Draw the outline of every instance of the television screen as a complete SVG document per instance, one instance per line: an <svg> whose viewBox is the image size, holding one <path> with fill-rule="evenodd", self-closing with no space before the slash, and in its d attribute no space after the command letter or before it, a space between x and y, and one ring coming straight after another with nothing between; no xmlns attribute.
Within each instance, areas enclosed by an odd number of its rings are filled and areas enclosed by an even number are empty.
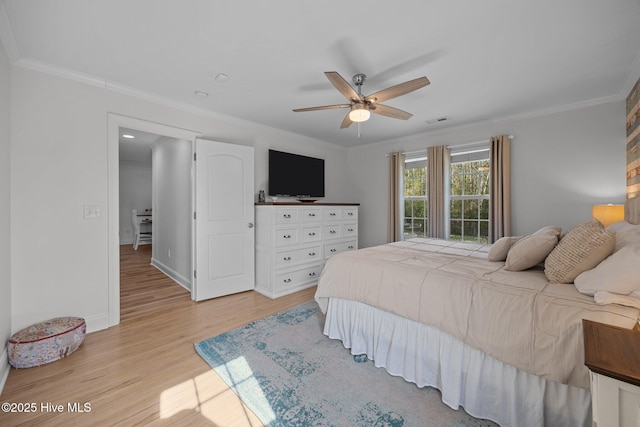
<svg viewBox="0 0 640 427"><path fill-rule="evenodd" d="M324 197L325 193L324 178L324 160L322 159L287 153L274 150L269 150L269 167L268 194L272 196L295 197Z"/></svg>

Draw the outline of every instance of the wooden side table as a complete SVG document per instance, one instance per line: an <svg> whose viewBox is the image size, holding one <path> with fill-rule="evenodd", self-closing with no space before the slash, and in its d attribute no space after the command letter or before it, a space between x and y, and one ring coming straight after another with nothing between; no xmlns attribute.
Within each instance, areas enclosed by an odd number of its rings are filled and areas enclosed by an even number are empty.
<svg viewBox="0 0 640 427"><path fill-rule="evenodd" d="M593 427L628 426L640 427L640 329L637 324L632 330L587 320L583 320L584 347L585 353L585 365L589 368L591 376Z"/></svg>

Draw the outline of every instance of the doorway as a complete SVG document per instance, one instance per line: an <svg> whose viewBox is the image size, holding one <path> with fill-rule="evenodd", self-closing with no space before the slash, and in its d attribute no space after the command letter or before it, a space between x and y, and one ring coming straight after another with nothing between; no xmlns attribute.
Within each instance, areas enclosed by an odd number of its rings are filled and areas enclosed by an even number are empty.
<svg viewBox="0 0 640 427"><path fill-rule="evenodd" d="M254 160L253 147L198 139L195 132L144 121L110 113L108 117L108 170L109 192L108 196L109 228L109 292L109 327L118 324L120 320L119 187L119 137L121 128L143 131L181 140L192 148L181 152L188 152L189 186L174 191L175 195L186 194L192 198L180 204L180 208L190 208L181 233L190 237L193 244L181 251L189 254L189 270L183 277L191 277L191 297L196 301L253 289L255 280L254 269ZM152 196L153 236L170 236L172 232L180 232L175 220L170 219L171 205L176 203L171 197L163 202L159 190L164 184L156 185ZM171 257L169 251L165 251L158 240L152 243L152 260L158 261L164 256ZM156 179L166 178L163 170ZM167 143L166 147L175 148L177 144ZM169 178L167 186L173 185L173 181ZM171 159L175 154L167 154L166 158Z"/></svg>
<svg viewBox="0 0 640 427"><path fill-rule="evenodd" d="M191 292L192 249L191 234L191 192L192 143L188 141L134 129L119 127L119 232L120 238L121 318L129 317L137 311L147 311L151 300L162 300ZM151 233L152 239L143 241L135 250L134 240L138 232ZM171 289L176 283L183 288L179 291ZM157 270L171 280L166 280Z"/></svg>
<svg viewBox="0 0 640 427"><path fill-rule="evenodd" d="M133 131L145 132L168 138L174 138L192 143L200 133L142 120L110 113L108 117L108 167L109 193L108 197L109 203L108 211L109 215L109 282L108 286L109 302L109 326L117 325L120 321L121 314L120 305L120 206L120 142L121 128ZM158 221L153 221L154 233L161 235L162 231L156 229ZM189 262L191 263L192 252L189 247ZM152 193L152 205L156 202ZM130 215L125 221L131 222ZM151 251L153 254L153 243ZM190 229L187 234L191 233Z"/></svg>

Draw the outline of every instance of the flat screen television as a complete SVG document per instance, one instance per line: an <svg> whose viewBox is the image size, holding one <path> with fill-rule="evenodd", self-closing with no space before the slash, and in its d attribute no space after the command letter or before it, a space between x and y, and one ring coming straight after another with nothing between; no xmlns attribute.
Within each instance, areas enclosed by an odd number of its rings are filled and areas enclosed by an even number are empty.
<svg viewBox="0 0 640 427"><path fill-rule="evenodd" d="M316 158L273 150L269 150L268 193L271 196L294 197L300 198L325 197L324 166L324 159Z"/></svg>

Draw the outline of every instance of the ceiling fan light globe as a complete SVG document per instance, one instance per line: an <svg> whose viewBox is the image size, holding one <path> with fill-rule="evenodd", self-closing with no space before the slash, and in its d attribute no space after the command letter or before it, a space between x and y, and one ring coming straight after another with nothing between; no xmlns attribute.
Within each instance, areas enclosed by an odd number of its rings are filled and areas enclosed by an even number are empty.
<svg viewBox="0 0 640 427"><path fill-rule="evenodd" d="M357 105L353 107L349 113L349 119L353 122L357 122L355 123L367 121L370 117L370 111L366 108L365 107L360 105L360 106Z"/></svg>

